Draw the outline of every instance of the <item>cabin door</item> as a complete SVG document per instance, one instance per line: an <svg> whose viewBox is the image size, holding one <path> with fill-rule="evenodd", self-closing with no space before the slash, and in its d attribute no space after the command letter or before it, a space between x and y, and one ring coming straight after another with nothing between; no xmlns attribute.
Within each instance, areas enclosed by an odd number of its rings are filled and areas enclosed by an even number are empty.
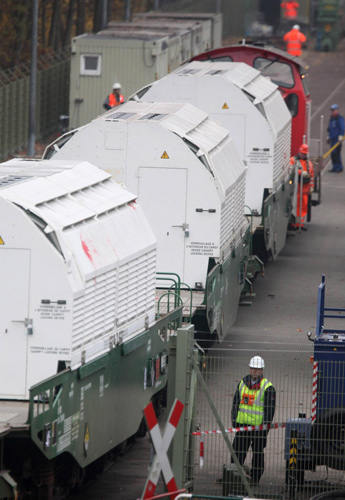
<svg viewBox="0 0 345 500"><path fill-rule="evenodd" d="M178 274L183 282L184 273L185 243L186 238L184 229L186 221L187 183L187 169L139 167L138 201L142 207L150 225L157 239L158 248L157 255L157 272L173 272ZM171 281L166 283L169 287L173 284Z"/></svg>
<svg viewBox="0 0 345 500"><path fill-rule="evenodd" d="M26 386L26 373L27 355L28 335L25 321L28 316L30 259L30 250L20 249L7 249L1 248L0 253L1 298L0 331L0 397L16 398L25 396Z"/></svg>

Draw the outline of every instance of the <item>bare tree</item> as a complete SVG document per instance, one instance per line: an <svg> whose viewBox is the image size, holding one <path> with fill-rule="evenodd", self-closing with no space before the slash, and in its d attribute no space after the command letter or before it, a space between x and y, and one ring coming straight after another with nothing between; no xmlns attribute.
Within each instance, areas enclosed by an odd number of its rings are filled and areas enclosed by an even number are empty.
<svg viewBox="0 0 345 500"><path fill-rule="evenodd" d="M94 0L94 7L93 26L93 32L95 33L101 30L101 26L102 12L101 10L102 6L102 1L100 0Z"/></svg>
<svg viewBox="0 0 345 500"><path fill-rule="evenodd" d="M46 0L41 0L40 10L41 26L41 44L44 49L46 46Z"/></svg>
<svg viewBox="0 0 345 500"><path fill-rule="evenodd" d="M86 0L77 0L77 26L76 31L77 35L83 34L85 31L86 10Z"/></svg>
<svg viewBox="0 0 345 500"><path fill-rule="evenodd" d="M60 48L61 34L61 0L53 0L53 9L49 37L49 46L53 48L53 50L57 50Z"/></svg>
<svg viewBox="0 0 345 500"><path fill-rule="evenodd" d="M71 39L73 26L74 16L76 1L77 0L69 0L67 16L64 34L63 41L63 46L65 46L69 45Z"/></svg>
<svg viewBox="0 0 345 500"><path fill-rule="evenodd" d="M26 0L20 4L22 5L17 4L15 24L15 29L16 33L13 48L11 60L11 67L19 63L23 47L24 44L30 35L31 0Z"/></svg>

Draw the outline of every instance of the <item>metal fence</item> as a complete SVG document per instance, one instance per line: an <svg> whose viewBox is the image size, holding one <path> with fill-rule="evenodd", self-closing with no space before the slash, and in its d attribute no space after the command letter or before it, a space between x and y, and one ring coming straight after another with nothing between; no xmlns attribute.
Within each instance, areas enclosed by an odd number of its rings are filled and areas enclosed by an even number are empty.
<svg viewBox="0 0 345 500"><path fill-rule="evenodd" d="M231 497L235 495L262 498L293 498L308 499L317 494L337 489L345 489L345 364L337 348L331 348L326 357L322 352L317 363L313 360L313 344L306 342L300 345L281 344L263 345L259 352L248 349L237 350L232 346L222 344L222 349L210 351L198 362L203 382L199 380L194 410L195 428L190 449L194 448L194 462L187 465L186 476L194 478L193 494ZM253 460L252 446L256 446L264 437L266 427L246 428L237 424L234 432L232 417L232 407L235 391L242 378L249 373L248 360L259 353L265 361L264 377L272 383L276 391L276 401L274 417L267 436L267 444L264 450L264 472L258 483L255 478L255 468L260 463L259 452ZM253 438L242 468L234 463L231 450L236 435L240 448L245 447L246 436ZM221 433L222 424L225 429L225 435ZM241 457L237 450L236 459Z"/></svg>
<svg viewBox="0 0 345 500"><path fill-rule="evenodd" d="M29 100L30 64L22 64L10 69L0 71L0 107L1 111L0 122L0 160L2 161L26 148L28 139L28 118ZM41 56L38 60L36 112L36 139L43 139L59 129L59 116L63 114L68 115L69 103L70 59L70 49Z"/></svg>

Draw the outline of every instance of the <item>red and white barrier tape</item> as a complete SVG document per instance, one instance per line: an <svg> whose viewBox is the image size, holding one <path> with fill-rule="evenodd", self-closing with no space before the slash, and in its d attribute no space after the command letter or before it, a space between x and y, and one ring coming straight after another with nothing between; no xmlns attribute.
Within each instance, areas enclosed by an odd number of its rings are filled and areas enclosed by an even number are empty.
<svg viewBox="0 0 345 500"><path fill-rule="evenodd" d="M286 426L286 422L281 423L265 424L253 426L247 426L232 428L225 429L226 434L227 433L232 433L248 431L254 431L274 429L281 428L285 428ZM192 435L199 436L213 434L222 434L222 431L218 430L212 430L210 431L201 431L193 432Z"/></svg>
<svg viewBox="0 0 345 500"><path fill-rule="evenodd" d="M313 379L312 400L312 406L311 419L313 423L316 418L317 400L317 395L318 375L318 362L314 362L313 369Z"/></svg>

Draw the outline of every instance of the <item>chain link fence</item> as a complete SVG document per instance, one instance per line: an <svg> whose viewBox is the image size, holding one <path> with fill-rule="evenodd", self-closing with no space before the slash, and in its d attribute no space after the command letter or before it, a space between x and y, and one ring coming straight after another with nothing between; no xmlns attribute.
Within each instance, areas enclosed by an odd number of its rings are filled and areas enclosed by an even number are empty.
<svg viewBox="0 0 345 500"><path fill-rule="evenodd" d="M0 107L1 111L0 122L0 160L2 161L26 148L28 139L28 120L30 73L30 64L23 64L0 72ZM38 60L36 112L36 139L43 139L59 129L59 116L63 114L67 115L69 107L70 53L69 48L57 53L53 53L41 56Z"/></svg>
<svg viewBox="0 0 345 500"><path fill-rule="evenodd" d="M248 341L248 349L238 350L228 344L220 349L211 349L200 360L199 367L207 389L203 389L199 380L194 410L195 428L191 447L194 451L193 463L187 465L186 476L194 478L194 494L230 497L237 496L252 496L258 498L293 498L308 499L317 494L345 488L345 364L342 358L341 347L327 346L325 352L316 353L314 358L313 344L306 341L302 345L292 345L283 343L259 346L259 350L252 350ZM265 364L263 377L273 384L276 393L274 418L269 426L252 427L234 422L238 411L232 411L235 392L242 379L250 373L249 360L258 354L264 358ZM245 403L248 394L240 392L241 403ZM244 468L239 467L232 455L237 457ZM225 429L225 437L221 430L222 424ZM236 453L231 450L233 446L237 449ZM260 477L264 464L264 473Z"/></svg>

